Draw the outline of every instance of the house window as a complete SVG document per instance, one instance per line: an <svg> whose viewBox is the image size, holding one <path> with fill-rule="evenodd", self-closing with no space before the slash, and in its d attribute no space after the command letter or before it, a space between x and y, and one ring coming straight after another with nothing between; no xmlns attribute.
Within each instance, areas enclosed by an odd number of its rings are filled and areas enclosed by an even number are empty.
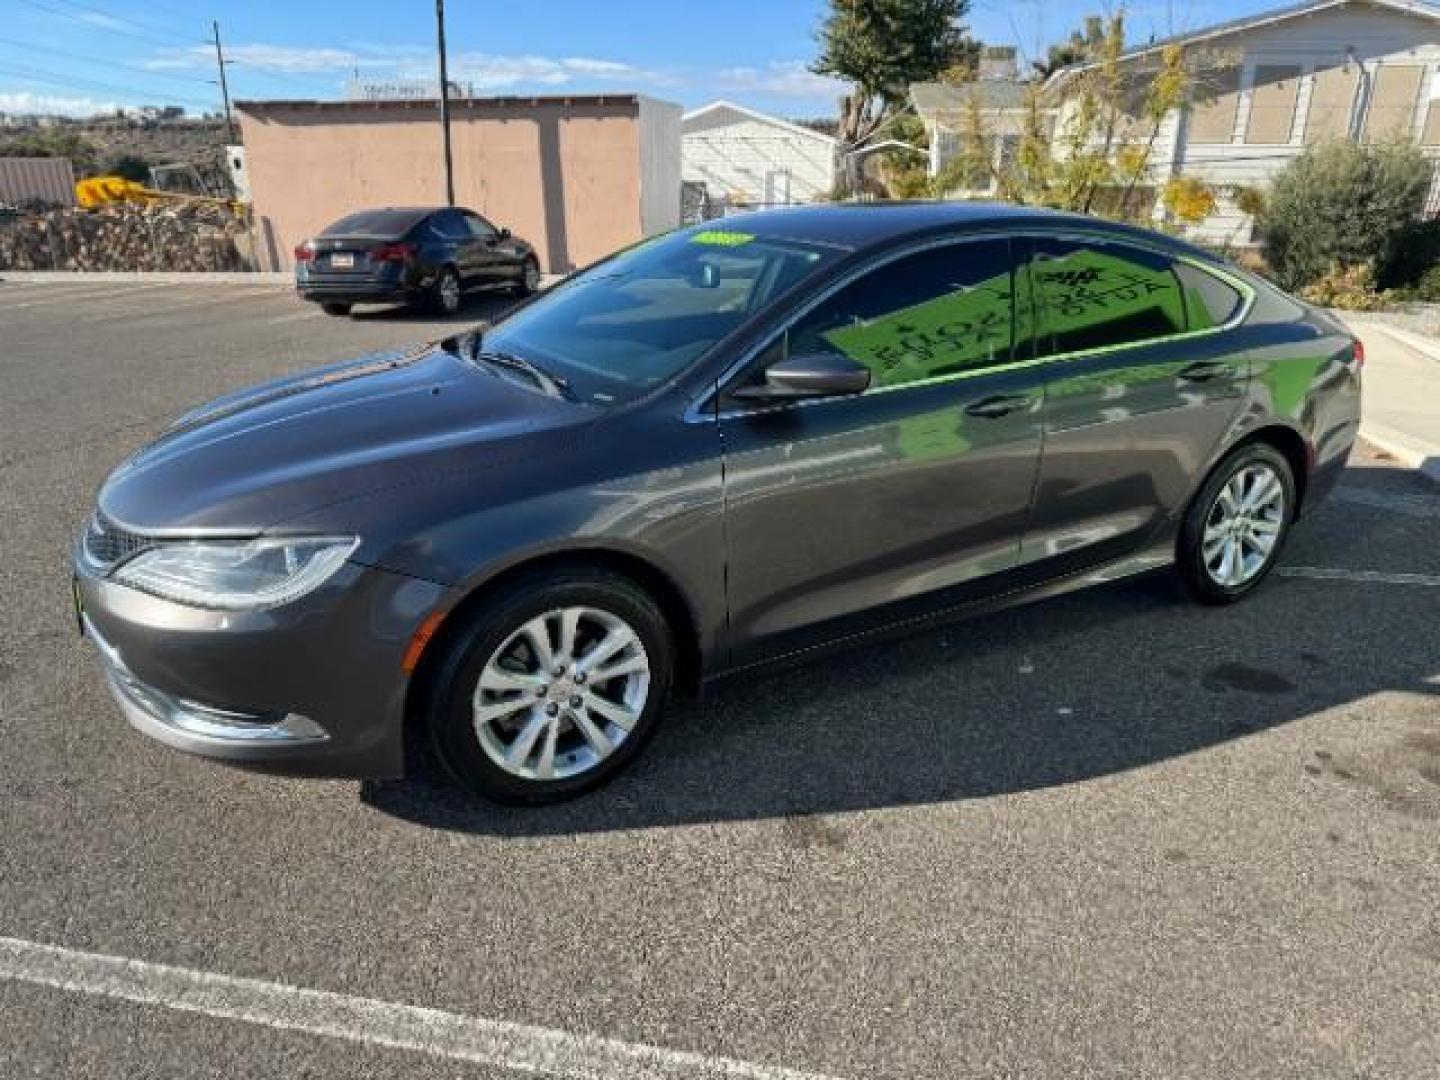
<svg viewBox="0 0 1440 1080"><path fill-rule="evenodd" d="M1432 72L1432 87L1421 139L1422 146L1440 146L1440 99L1436 98L1436 93L1440 88L1440 69Z"/></svg>
<svg viewBox="0 0 1440 1080"><path fill-rule="evenodd" d="M1333 138L1345 138L1349 136L1353 104L1359 79L1358 64L1347 63L1318 69L1314 72L1312 92L1304 132L1304 142L1309 145Z"/></svg>
<svg viewBox="0 0 1440 1080"><path fill-rule="evenodd" d="M1191 104L1188 133L1188 141L1193 144L1227 144L1232 141L1238 105L1239 83L1239 68L1224 67L1197 77L1195 97Z"/></svg>
<svg viewBox="0 0 1440 1080"><path fill-rule="evenodd" d="M1380 142L1398 135L1408 138L1411 128L1411 123L1424 69L1414 65L1381 65L1374 80L1370 103L1366 113L1363 133L1364 141L1371 143Z"/></svg>
<svg viewBox="0 0 1440 1080"><path fill-rule="evenodd" d="M1261 65L1256 68L1251 100L1251 109L1245 139L1247 144L1284 144L1290 141L1302 68L1290 65Z"/></svg>

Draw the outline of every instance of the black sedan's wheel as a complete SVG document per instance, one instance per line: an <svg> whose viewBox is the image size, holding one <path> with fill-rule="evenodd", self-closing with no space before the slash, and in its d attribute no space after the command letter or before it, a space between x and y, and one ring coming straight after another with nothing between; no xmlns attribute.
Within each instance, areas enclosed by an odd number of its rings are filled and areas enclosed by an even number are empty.
<svg viewBox="0 0 1440 1080"><path fill-rule="evenodd" d="M515 289L516 294L522 296L532 295L539 289L541 277L538 262L534 257L527 257L523 265L520 278L516 284Z"/></svg>
<svg viewBox="0 0 1440 1080"><path fill-rule="evenodd" d="M475 614L437 674L432 694L431 730L436 749L449 770L471 791L499 802L537 804L565 800L597 786L624 768L654 731L673 677L670 629L653 599L627 579L610 574L567 571L532 577L508 586Z"/></svg>
<svg viewBox="0 0 1440 1080"><path fill-rule="evenodd" d="M1192 595L1203 603L1220 604L1236 601L1255 589L1275 565L1293 520L1296 502L1295 481L1286 457L1268 444L1254 443L1237 449L1217 466L1194 500L1183 523L1177 552L1179 569Z"/></svg>
<svg viewBox="0 0 1440 1080"><path fill-rule="evenodd" d="M431 288L430 305L434 312L445 315L453 315L459 311L462 303L462 287L459 275L454 267L445 267L439 274Z"/></svg>
<svg viewBox="0 0 1440 1080"><path fill-rule="evenodd" d="M327 302L320 305L322 311L327 315L334 317L344 317L349 315L352 309L352 305L348 303Z"/></svg>

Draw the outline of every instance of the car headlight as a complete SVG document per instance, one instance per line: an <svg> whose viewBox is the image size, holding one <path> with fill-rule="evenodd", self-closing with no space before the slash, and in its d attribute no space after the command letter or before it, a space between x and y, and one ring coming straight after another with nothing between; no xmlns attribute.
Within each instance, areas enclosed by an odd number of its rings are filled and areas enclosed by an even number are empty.
<svg viewBox="0 0 1440 1080"><path fill-rule="evenodd" d="M115 581L162 598L199 607L229 610L255 609L282 605L313 591L334 574L359 544L357 537L265 537L248 540L167 542L138 554L112 573Z"/></svg>

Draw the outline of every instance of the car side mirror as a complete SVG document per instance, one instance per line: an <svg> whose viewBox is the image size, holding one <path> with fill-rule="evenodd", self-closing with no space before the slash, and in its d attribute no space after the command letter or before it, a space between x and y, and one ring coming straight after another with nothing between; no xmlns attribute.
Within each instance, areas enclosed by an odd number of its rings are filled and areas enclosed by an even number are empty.
<svg viewBox="0 0 1440 1080"><path fill-rule="evenodd" d="M502 240L506 240L510 239L512 235L511 230L507 227L501 227L498 231L498 237Z"/></svg>
<svg viewBox="0 0 1440 1080"><path fill-rule="evenodd" d="M731 393L733 397L749 400L776 400L861 394L871 383L871 371L849 358L835 353L816 353L792 356L773 364L765 370L765 383L738 388Z"/></svg>

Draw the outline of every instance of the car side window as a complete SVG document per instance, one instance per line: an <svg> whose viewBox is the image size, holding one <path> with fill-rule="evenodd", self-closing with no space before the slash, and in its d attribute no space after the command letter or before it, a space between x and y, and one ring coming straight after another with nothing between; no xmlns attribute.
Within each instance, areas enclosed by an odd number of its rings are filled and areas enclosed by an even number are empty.
<svg viewBox="0 0 1440 1080"><path fill-rule="evenodd" d="M792 356L826 353L841 354L871 370L873 388L889 387L1004 364L1013 359L1013 270L1009 240L999 239L950 244L910 255L876 268L827 299L791 327L783 340L764 353L772 363L781 353Z"/></svg>
<svg viewBox="0 0 1440 1080"><path fill-rule="evenodd" d="M444 211L435 215L432 219L432 226L439 236L448 239L467 239L470 235L469 228L461 215L454 211Z"/></svg>
<svg viewBox="0 0 1440 1080"><path fill-rule="evenodd" d="M478 238L487 240L492 239L498 234L498 230L489 222L477 214L465 214L464 219L470 233Z"/></svg>
<svg viewBox="0 0 1440 1080"><path fill-rule="evenodd" d="M1184 298L1174 261L1162 255L1121 244L1098 241L1039 238L1034 243L1030 275L1040 324L1037 335L1042 357L1162 339L1185 332L1188 328Z"/></svg>
<svg viewBox="0 0 1440 1080"><path fill-rule="evenodd" d="M1238 314L1245 301L1244 295L1233 286L1201 268L1185 263L1177 263L1176 272L1184 290L1189 329L1194 330L1208 329L1225 325Z"/></svg>

